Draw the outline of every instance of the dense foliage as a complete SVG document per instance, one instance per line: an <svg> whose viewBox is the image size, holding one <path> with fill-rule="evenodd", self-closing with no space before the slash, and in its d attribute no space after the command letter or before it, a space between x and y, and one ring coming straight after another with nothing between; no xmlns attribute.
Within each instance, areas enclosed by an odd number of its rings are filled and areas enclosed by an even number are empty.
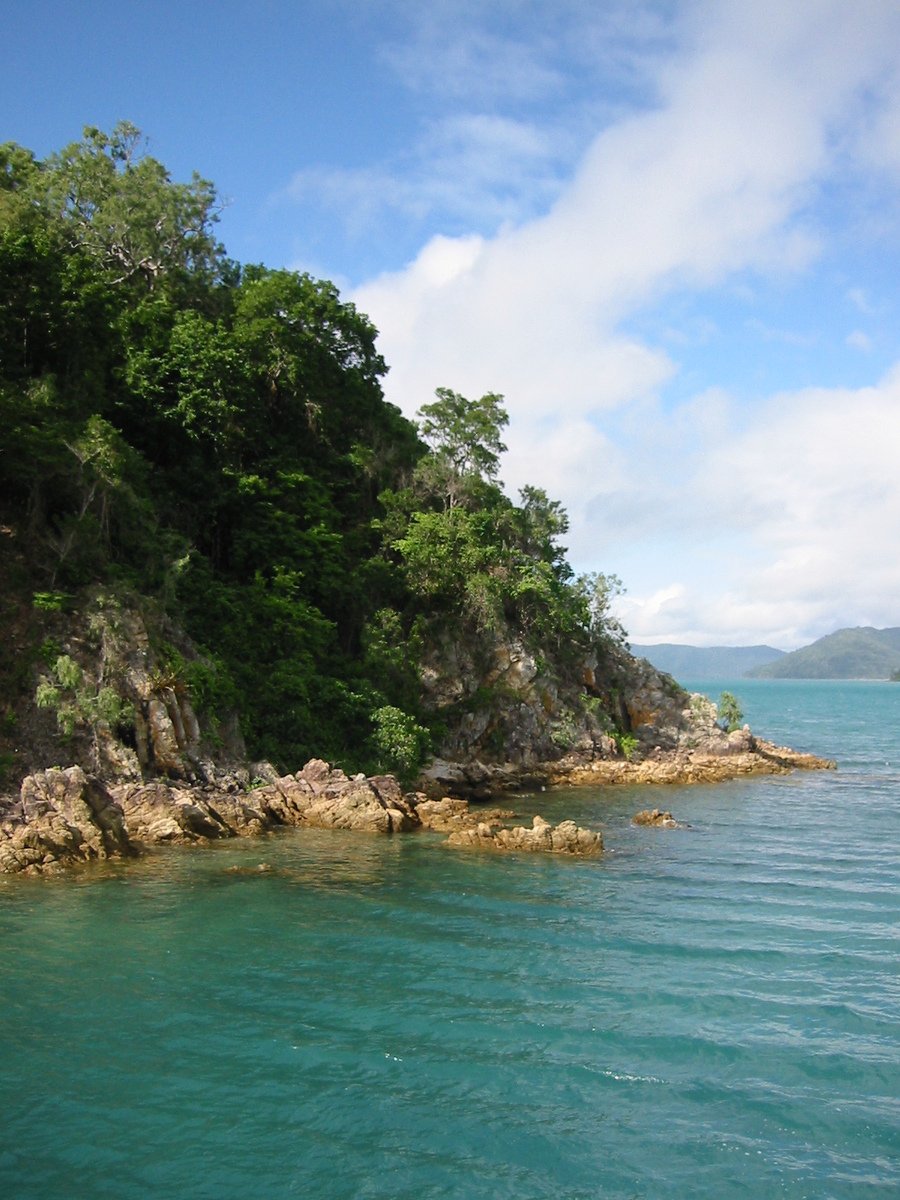
<svg viewBox="0 0 900 1200"><path fill-rule="evenodd" d="M187 628L209 665L194 681L198 700L209 707L237 705L251 754L294 765L315 753L352 765L413 768L427 750L429 715L421 709L417 656L438 629L477 639L503 628L558 649L621 634L607 612L619 581L607 577L575 580L557 539L566 531L566 514L538 488L527 488L515 506L497 481L506 415L499 395L471 401L445 388L422 411L418 428L383 398L375 328L329 284L302 274L232 263L214 237L218 202L213 185L197 177L180 185L143 148L140 132L124 123L108 134L87 128L83 140L42 161L17 145L0 146L0 479L6 519L27 551L31 585L38 596L73 596L97 581L153 599Z"/></svg>

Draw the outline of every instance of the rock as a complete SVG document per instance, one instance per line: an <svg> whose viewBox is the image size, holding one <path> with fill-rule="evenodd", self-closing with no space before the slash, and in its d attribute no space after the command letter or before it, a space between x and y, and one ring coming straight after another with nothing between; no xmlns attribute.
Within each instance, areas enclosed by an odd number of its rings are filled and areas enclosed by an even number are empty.
<svg viewBox="0 0 900 1200"><path fill-rule="evenodd" d="M0 823L0 870L11 873L22 872L34 874L57 869L66 863L96 860L133 853L121 810L110 793L100 781L87 775L79 766L64 769L54 768L26 777L21 786L19 803L8 807Z"/></svg>
<svg viewBox="0 0 900 1200"><path fill-rule="evenodd" d="M365 831L386 834L414 829L419 823L413 804L404 796L396 780L389 776L349 779L342 770L332 768L321 760L311 760L297 774L278 779L274 784L257 789L253 794L280 823Z"/></svg>
<svg viewBox="0 0 900 1200"><path fill-rule="evenodd" d="M278 778L269 764L254 764L252 780L272 779L260 786L251 786L251 772L245 767L217 773L213 764L203 764L202 783L159 778L107 786L78 766L37 772L25 778L18 797L0 798L0 872L40 873L60 870L64 865L137 853L142 847L164 843L192 843L260 833L280 825L309 826L388 834L419 829L449 834L448 845L506 851L541 852L586 856L603 852L603 836L566 820L554 827L537 815L529 828L506 824L516 814L495 808L473 810L465 798L403 791L393 776L351 777L316 758L295 774ZM527 777L531 788L539 781L601 784L623 782L635 784L705 782L764 772L834 768L835 763L763 742L743 730L729 736L732 753L656 750L639 761L569 759L545 765ZM527 778L522 769L474 764L469 768L471 781L486 779L489 788L522 785ZM653 809L635 815L635 823L671 828L678 824L667 810ZM440 777L453 773L451 763L439 766Z"/></svg>
<svg viewBox="0 0 900 1200"><path fill-rule="evenodd" d="M232 836L235 830L210 807L207 799L200 790L176 786L163 779L135 785L127 784L119 785L114 791L123 813L132 841L144 845L167 843L186 843Z"/></svg>
<svg viewBox="0 0 900 1200"><path fill-rule="evenodd" d="M677 828L681 827L670 811L664 811L656 808L651 810L643 810L637 813L632 819L633 823L637 825L651 826L665 828Z"/></svg>
<svg viewBox="0 0 900 1200"><path fill-rule="evenodd" d="M480 810L473 812L468 801L457 797L444 797L438 800L423 797L416 799L415 810L418 821L423 829L449 833L483 824L490 826L512 818L516 814L509 810L495 809Z"/></svg>
<svg viewBox="0 0 900 1200"><path fill-rule="evenodd" d="M451 832L469 823L469 805L467 801L457 797L445 797L441 799L427 799L420 801L416 806L416 813L423 828L441 832Z"/></svg>
<svg viewBox="0 0 900 1200"><path fill-rule="evenodd" d="M485 822L480 822L474 826L452 832L446 841L449 846L460 848L477 848L508 852L539 852L563 854L578 856L593 856L603 852L603 839L600 833L578 827L573 821L563 821L554 828L543 818L536 814L531 829L522 826L497 828Z"/></svg>

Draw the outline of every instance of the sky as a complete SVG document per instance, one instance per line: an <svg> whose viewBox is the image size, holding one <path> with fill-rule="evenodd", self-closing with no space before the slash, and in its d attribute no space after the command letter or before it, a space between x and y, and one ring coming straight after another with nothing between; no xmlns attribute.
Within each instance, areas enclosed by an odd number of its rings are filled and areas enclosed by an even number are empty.
<svg viewBox="0 0 900 1200"><path fill-rule="evenodd" d="M443 386L473 397L500 392L510 415L502 475L510 495L529 482L562 501L570 517L569 557L576 570L616 573L626 587L617 608L632 641L795 648L843 626L900 626L900 3L895 0L409 0L1 0L0 136L44 156L79 138L83 126L132 121L176 180L198 172L215 183L224 202L218 232L232 258L329 277L373 321L388 365L384 394L411 416Z"/></svg>

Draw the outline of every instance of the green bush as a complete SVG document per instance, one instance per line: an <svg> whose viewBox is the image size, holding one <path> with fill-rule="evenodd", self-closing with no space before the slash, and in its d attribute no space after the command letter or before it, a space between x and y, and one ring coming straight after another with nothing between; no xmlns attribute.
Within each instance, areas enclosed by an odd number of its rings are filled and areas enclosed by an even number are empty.
<svg viewBox="0 0 900 1200"><path fill-rule="evenodd" d="M726 691L721 694L717 707L717 712L720 724L725 731L731 732L740 728L744 715L737 698L731 693Z"/></svg>
<svg viewBox="0 0 900 1200"><path fill-rule="evenodd" d="M77 728L89 728L94 733L98 724L104 723L115 729L124 729L134 723L134 711L132 705L123 699L113 687L105 686L95 689L84 681L84 675L80 665L68 655L59 655L53 669L53 679L43 678L36 689L35 702L38 707L55 710L59 730L64 737L71 737Z"/></svg>
<svg viewBox="0 0 900 1200"><path fill-rule="evenodd" d="M372 720L374 728L371 740L380 769L396 773L403 781L412 778L425 759L430 745L429 731L403 710L391 705L386 705L373 711Z"/></svg>
<svg viewBox="0 0 900 1200"><path fill-rule="evenodd" d="M631 734L616 731L612 735L618 750L626 760L630 760L638 746L638 739Z"/></svg>

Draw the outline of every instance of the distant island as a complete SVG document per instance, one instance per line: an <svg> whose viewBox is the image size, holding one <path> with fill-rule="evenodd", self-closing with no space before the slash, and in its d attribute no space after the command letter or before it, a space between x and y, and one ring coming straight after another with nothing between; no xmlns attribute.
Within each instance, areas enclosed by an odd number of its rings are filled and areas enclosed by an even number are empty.
<svg viewBox="0 0 900 1200"><path fill-rule="evenodd" d="M678 680L701 681L736 678L831 679L863 679L900 681L900 627L876 629L868 626L841 629L789 654L767 645L724 647L698 647L684 644L632 645L632 652Z"/></svg>
<svg viewBox="0 0 900 1200"><path fill-rule="evenodd" d="M776 661L758 666L746 673L753 678L826 679L862 679L885 680L891 678L900 668L900 627L877 629L870 627L843 628L821 638L810 645L783 656Z"/></svg>
<svg viewBox="0 0 900 1200"><path fill-rule="evenodd" d="M695 682L744 677L752 669L785 656L785 652L767 645L699 647L683 644L661 643L657 645L632 645L631 649L635 655L646 659L657 669L663 671L677 679Z"/></svg>

